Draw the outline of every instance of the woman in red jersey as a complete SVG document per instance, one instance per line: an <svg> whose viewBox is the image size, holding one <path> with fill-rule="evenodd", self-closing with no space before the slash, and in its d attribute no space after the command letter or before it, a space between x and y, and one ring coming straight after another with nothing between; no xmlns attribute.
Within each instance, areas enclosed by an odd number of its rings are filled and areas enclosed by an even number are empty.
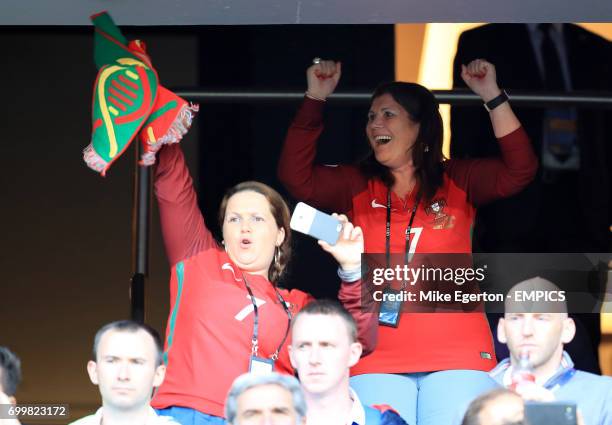
<svg viewBox="0 0 612 425"><path fill-rule="evenodd" d="M258 372L270 370L293 374L286 348L291 317L312 298L300 290L285 290L277 285L289 260L291 248L288 207L280 195L266 184L245 181L229 190L222 202L219 213L223 236L223 245L218 245L207 228L198 206L195 191L179 145L171 145L161 150L155 173L155 190L158 201L164 242L171 265L171 306L166 333L164 360L167 365L166 377L153 398L152 405L163 415L172 416L182 424L223 424L224 400L233 380L249 370ZM360 230L345 222L341 240L333 247L327 247L343 269L352 269L358 266L363 248L363 238ZM359 308L360 284L354 280L342 283L339 297L355 310ZM363 332L376 328L366 323L368 316L362 316L363 321L360 325L362 342L371 348L374 341Z"/></svg>
<svg viewBox="0 0 612 425"><path fill-rule="evenodd" d="M527 136L509 105L507 96L497 85L494 65L482 60L477 60L463 67L462 77L466 83L485 102L502 153L501 157L481 160L445 160L442 151L443 126L436 99L430 91L418 84L398 82L381 84L372 96L365 132L372 152L360 165L320 166L314 164L317 140L323 129L322 114L326 99L335 89L341 74L340 63L317 60L307 71L308 89L304 100L289 130L279 163L279 177L294 197L320 208L347 213L355 225L363 228L366 253L428 254L435 253L471 253L471 230L477 206L519 192L535 175L537 162ZM486 372L496 363L490 330L484 313L419 313L403 312L391 326L378 325L378 344L374 353L362 359L353 370L352 385L366 404L390 403L411 424L450 424L477 394L493 385Z"/></svg>

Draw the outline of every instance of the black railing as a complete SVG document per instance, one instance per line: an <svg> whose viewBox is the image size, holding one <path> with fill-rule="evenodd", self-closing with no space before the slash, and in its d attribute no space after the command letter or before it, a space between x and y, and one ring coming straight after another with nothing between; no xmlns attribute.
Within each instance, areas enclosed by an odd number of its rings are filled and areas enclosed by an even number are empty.
<svg viewBox="0 0 612 425"><path fill-rule="evenodd" d="M178 95L190 100L211 103L280 103L298 101L304 97L304 91L261 91L210 89L205 88L197 89L179 89L174 90ZM507 90L513 105L540 107L560 105L594 108L612 109L612 92L553 92L547 93L512 90ZM468 90L432 90L440 103L448 103L456 105L482 104L482 100L475 94ZM371 93L367 92L342 92L331 95L329 99L335 103L350 104L365 104L370 101Z"/></svg>

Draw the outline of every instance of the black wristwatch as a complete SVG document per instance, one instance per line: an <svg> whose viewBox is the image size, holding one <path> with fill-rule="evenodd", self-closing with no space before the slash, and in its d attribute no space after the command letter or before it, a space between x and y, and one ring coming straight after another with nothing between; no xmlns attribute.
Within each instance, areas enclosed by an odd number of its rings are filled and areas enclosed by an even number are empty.
<svg viewBox="0 0 612 425"><path fill-rule="evenodd" d="M489 112L490 112L497 107L505 102L509 100L509 98L505 90L502 90L501 94L489 101L485 103L484 104L485 109Z"/></svg>

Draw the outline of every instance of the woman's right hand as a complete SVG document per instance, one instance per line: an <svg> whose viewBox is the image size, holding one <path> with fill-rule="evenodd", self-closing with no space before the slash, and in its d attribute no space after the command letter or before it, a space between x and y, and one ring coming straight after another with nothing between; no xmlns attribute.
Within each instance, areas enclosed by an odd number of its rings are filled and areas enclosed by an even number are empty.
<svg viewBox="0 0 612 425"><path fill-rule="evenodd" d="M341 63L329 60L321 60L318 64L314 64L309 67L306 72L307 78L307 93L313 97L324 100L333 93L339 81L341 74Z"/></svg>

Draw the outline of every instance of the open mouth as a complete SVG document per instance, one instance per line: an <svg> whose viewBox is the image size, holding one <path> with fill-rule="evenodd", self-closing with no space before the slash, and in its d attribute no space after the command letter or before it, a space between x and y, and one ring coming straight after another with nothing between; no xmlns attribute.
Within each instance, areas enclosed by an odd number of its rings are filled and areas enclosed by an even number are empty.
<svg viewBox="0 0 612 425"><path fill-rule="evenodd" d="M392 137L387 135L378 135L380 136L376 136L375 139L377 145L383 145L389 143L392 139Z"/></svg>
<svg viewBox="0 0 612 425"><path fill-rule="evenodd" d="M241 239L240 242L240 246L243 248L248 248L253 243L248 239Z"/></svg>

